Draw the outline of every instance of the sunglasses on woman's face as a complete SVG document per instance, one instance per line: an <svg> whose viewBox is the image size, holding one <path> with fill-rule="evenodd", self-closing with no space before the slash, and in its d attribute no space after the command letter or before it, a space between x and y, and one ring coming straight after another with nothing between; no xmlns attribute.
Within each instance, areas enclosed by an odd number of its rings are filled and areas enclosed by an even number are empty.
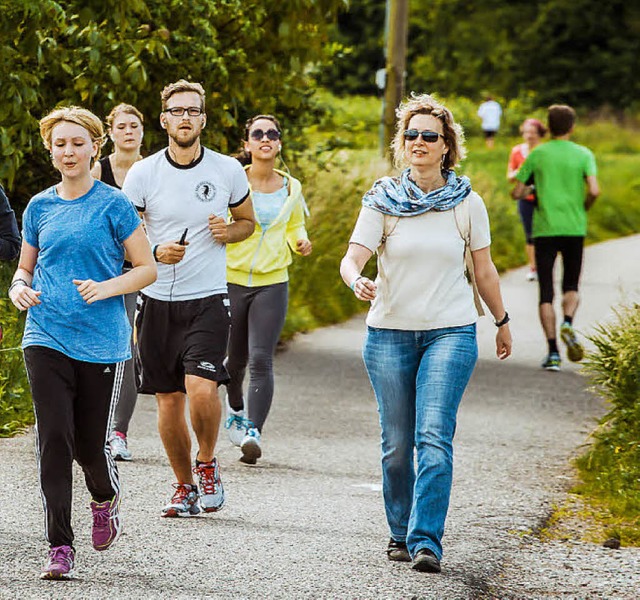
<svg viewBox="0 0 640 600"><path fill-rule="evenodd" d="M265 131L259 128L251 131L249 135L251 139L258 141L262 140L265 135L267 136L268 140L273 141L280 140L281 136L280 132L276 129L272 128Z"/></svg>
<svg viewBox="0 0 640 600"><path fill-rule="evenodd" d="M416 129L408 129L403 134L405 139L409 141L415 141L420 135L425 142L432 143L436 142L441 136L444 140L444 135L437 132L428 130L420 131Z"/></svg>

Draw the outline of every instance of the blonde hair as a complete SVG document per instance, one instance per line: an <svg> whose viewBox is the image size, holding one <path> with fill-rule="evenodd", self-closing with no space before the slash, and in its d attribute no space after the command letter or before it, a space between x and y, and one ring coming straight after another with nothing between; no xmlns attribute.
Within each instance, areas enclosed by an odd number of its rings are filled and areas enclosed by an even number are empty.
<svg viewBox="0 0 640 600"><path fill-rule="evenodd" d="M111 130L115 119L120 113L128 114L137 117L142 125L144 124L144 118L141 112L137 108L132 105L124 103L120 103L112 109L108 115L105 120L107 125L108 129Z"/></svg>
<svg viewBox="0 0 640 600"><path fill-rule="evenodd" d="M200 96L202 112L205 110L205 93L204 89L200 83L193 83L181 78L180 80L169 84L162 90L161 94L162 110L166 110L167 106L167 102L172 95L183 92L195 92Z"/></svg>
<svg viewBox="0 0 640 600"><path fill-rule="evenodd" d="M91 165L100 158L100 149L105 141L104 129L101 120L89 110L76 106L56 108L39 121L40 133L44 145L47 150L51 151L52 133L53 129L59 124L63 122L68 122L76 124L84 128L88 133L92 143L98 143L98 150L96 156L92 158Z"/></svg>
<svg viewBox="0 0 640 600"><path fill-rule="evenodd" d="M404 168L407 164L405 153L405 145L404 132L407 128L412 117L419 114L431 115L441 121L443 128L444 142L449 149L443 159L442 170L451 170L466 157L466 152L464 132L460 124L456 123L451 111L429 94L413 94L399 106L396 111L397 122L395 135L392 141L391 146L395 166L400 169Z"/></svg>

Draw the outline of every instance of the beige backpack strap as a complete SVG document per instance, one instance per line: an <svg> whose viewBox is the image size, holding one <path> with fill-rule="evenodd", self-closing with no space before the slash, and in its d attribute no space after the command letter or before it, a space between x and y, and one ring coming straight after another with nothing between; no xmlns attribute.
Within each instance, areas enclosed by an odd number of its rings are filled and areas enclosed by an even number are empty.
<svg viewBox="0 0 640 600"><path fill-rule="evenodd" d="M378 255L380 255L384 249L387 240L390 235L394 232L397 225L399 221L399 217L392 216L384 214L383 229L383 233L382 238L377 250Z"/></svg>
<svg viewBox="0 0 640 600"><path fill-rule="evenodd" d="M465 271L465 275L473 290L474 303L479 316L483 316L485 313L476 282L472 255L470 250L471 236L471 220L469 206L469 201L467 197L453 209L456 226L461 237L465 243L464 257Z"/></svg>

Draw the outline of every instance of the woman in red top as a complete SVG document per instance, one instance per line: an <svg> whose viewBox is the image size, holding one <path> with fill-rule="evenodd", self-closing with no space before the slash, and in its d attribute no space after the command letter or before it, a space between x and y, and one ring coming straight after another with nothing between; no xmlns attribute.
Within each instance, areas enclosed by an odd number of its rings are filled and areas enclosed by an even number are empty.
<svg viewBox="0 0 640 600"><path fill-rule="evenodd" d="M524 142L514 147L511 152L508 163L507 178L509 182L515 182L516 175L519 169L532 149L539 144L546 133L546 128L539 120L531 118L525 120L520 128ZM536 200L532 184L532 193L525 198L518 200L518 209L526 237L526 252L529 263L529 270L526 276L528 281L535 281L537 277L532 232L532 223Z"/></svg>

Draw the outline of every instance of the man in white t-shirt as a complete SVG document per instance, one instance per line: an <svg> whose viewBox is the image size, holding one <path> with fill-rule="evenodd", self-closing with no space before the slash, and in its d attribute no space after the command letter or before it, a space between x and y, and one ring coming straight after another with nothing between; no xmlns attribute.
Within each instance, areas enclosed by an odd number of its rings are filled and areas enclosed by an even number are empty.
<svg viewBox="0 0 640 600"><path fill-rule="evenodd" d="M168 131L169 143L167 148L133 165L124 182L123 190L142 214L158 265L158 280L141 292L136 319L138 384L140 393L156 394L159 432L177 481L172 499L162 512L165 517L187 516L220 510L224 502L224 492L214 451L221 418L221 409L217 388L229 379L223 363L227 346L230 319L226 280L226 244L244 240L254 232L255 223L248 183L244 170L238 161L200 146L200 134L206 123L204 88L199 84L180 80L165 87L162 93L161 126ZM185 403L188 395L191 424L198 442L193 470L191 464L191 440L185 416ZM193 473L198 476L199 488L194 484ZM227 225L228 210L234 219Z"/></svg>
<svg viewBox="0 0 640 600"><path fill-rule="evenodd" d="M485 138L486 144L488 148L493 148L494 144L494 139L500 127L500 121L502 113L502 109L499 103L490 96L486 96L485 101L479 107L477 113L482 121L481 125Z"/></svg>

